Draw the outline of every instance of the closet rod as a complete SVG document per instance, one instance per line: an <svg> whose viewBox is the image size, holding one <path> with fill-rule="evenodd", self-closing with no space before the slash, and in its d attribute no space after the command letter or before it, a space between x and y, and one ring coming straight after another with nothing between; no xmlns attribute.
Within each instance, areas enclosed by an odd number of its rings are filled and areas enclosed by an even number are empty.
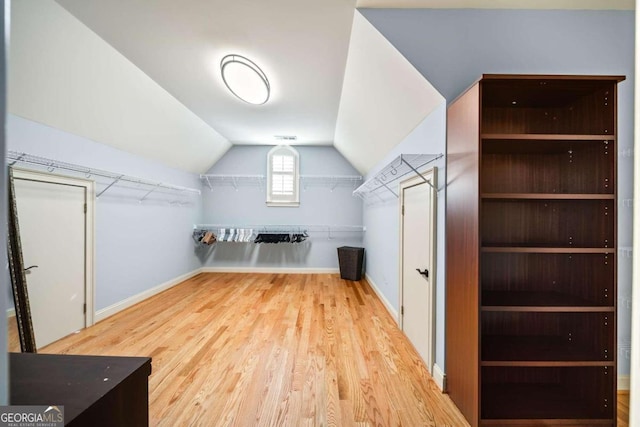
<svg viewBox="0 0 640 427"><path fill-rule="evenodd" d="M131 176L116 173L60 161L16 151L7 151L7 161L10 166L20 163L28 165L34 165L46 168L48 172L53 172L56 170L63 170L82 174L89 178L93 176L97 176L113 180L95 196L97 198L114 185L119 182L125 182L141 186L147 187L149 191L144 195L140 201L144 200L154 191L158 189L163 189L181 193L200 194L200 190L191 188L173 185Z"/></svg>
<svg viewBox="0 0 640 427"><path fill-rule="evenodd" d="M290 231L294 232L302 230L307 231L320 231L343 232L362 232L367 231L365 227L357 225L321 225L317 224L309 225L294 225L290 224L278 225L250 225L212 224L196 224L193 229L210 229L214 230L223 228L227 229L231 228L236 229L253 229L259 231L264 231L283 232Z"/></svg>
<svg viewBox="0 0 640 427"><path fill-rule="evenodd" d="M193 229L203 229L213 231L224 229L252 229L257 233L271 234L278 233L291 233L314 232L326 232L328 235L328 239L332 239L332 233L345 232L365 232L367 227L355 225L320 225L316 224L312 225L240 225L218 224L196 224Z"/></svg>

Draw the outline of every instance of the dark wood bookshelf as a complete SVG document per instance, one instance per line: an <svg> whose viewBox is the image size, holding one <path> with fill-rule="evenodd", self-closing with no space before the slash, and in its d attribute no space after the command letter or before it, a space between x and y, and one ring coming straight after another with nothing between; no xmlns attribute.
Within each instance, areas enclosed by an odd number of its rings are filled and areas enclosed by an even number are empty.
<svg viewBox="0 0 640 427"><path fill-rule="evenodd" d="M500 140L523 141L596 141L613 140L615 139L615 135L604 134L600 135L587 134L581 135L559 134L538 134L532 133L518 134L496 133L491 134L482 134L481 137L484 140Z"/></svg>
<svg viewBox="0 0 640 427"><path fill-rule="evenodd" d="M576 247L555 247L533 246L489 246L485 247L483 246L481 251L491 253L544 253L567 254L578 254L582 253L603 254L613 254L616 252L615 248L598 248Z"/></svg>
<svg viewBox="0 0 640 427"><path fill-rule="evenodd" d="M600 362L602 366L612 366L614 362L604 359L602 354L595 350L591 344L568 342L565 337L553 336L528 336L522 335L510 336L482 335L482 362L517 362L526 367L528 362L574 362L582 365L597 366L596 362ZM565 366L575 366L571 363L565 363Z"/></svg>
<svg viewBox="0 0 640 427"><path fill-rule="evenodd" d="M480 311L487 312L576 312L580 313L597 312L613 312L616 310L612 307L582 306L499 306L483 305Z"/></svg>
<svg viewBox="0 0 640 427"><path fill-rule="evenodd" d="M482 311L498 311L505 308L509 309L513 308L520 311L528 311L533 308L540 311L600 311L604 312L613 311L613 307L609 305L603 305L585 298L567 293L555 291L537 290L539 291L507 291L483 290L482 295Z"/></svg>
<svg viewBox="0 0 640 427"><path fill-rule="evenodd" d="M587 427L615 426L617 311L617 194L616 85L625 78L616 76L528 76L487 75L449 106L447 122L447 224L446 360L448 393L472 426L487 425L571 425Z"/></svg>
<svg viewBox="0 0 640 427"><path fill-rule="evenodd" d="M550 361L531 361L510 360L506 361L481 361L480 366L483 367L589 367L602 366L611 367L615 366L615 362L601 361L560 361L556 360Z"/></svg>
<svg viewBox="0 0 640 427"><path fill-rule="evenodd" d="M558 193L484 193L480 196L484 199L513 200L614 200L615 198L614 194L580 194Z"/></svg>
<svg viewBox="0 0 640 427"><path fill-rule="evenodd" d="M530 140L495 139L481 141L482 148L481 188L483 193L534 193L557 194L605 194L614 195L613 182L615 178L613 158L617 155L615 149L615 140L602 139L586 140ZM589 170L588 174L577 174L577 171ZM598 162L594 163L594 158L598 158Z"/></svg>
<svg viewBox="0 0 640 427"><path fill-rule="evenodd" d="M574 425L587 426L595 422L600 422L605 425L613 425L611 419L605 416L586 398L582 398L569 386L550 384L530 384L513 383L509 384L489 385L483 387L483 419L530 419L533 425L546 425L569 424L561 421L574 418ZM544 424L542 420L547 420Z"/></svg>

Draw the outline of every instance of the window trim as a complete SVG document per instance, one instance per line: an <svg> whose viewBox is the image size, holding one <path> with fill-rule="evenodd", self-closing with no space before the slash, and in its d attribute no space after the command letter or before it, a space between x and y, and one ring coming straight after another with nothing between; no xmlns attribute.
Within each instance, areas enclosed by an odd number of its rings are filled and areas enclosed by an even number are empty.
<svg viewBox="0 0 640 427"><path fill-rule="evenodd" d="M300 178L299 169L299 153L293 147L286 145L279 145L272 148L267 155L267 188L266 205L272 207L298 207L300 203L300 199L299 182ZM293 186L293 195L289 197L276 196L272 194L272 179L274 173L272 159L274 155L291 155L294 159L293 175L294 179Z"/></svg>

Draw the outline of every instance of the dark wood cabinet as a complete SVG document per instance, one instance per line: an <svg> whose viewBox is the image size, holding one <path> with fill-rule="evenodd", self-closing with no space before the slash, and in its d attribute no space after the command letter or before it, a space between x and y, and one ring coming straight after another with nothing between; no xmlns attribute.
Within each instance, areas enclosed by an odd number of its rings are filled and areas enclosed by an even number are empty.
<svg viewBox="0 0 640 427"><path fill-rule="evenodd" d="M449 106L447 127L446 340L447 391L472 426L530 426L547 425L614 426L616 422L616 240L617 232L616 163L617 83L625 78L618 76L570 76L486 75Z"/></svg>
<svg viewBox="0 0 640 427"><path fill-rule="evenodd" d="M149 425L148 397L148 378L151 373L151 359L147 357L129 357L43 354L27 353L9 353L10 376L9 389L10 405L64 405L65 426L78 427L141 427Z"/></svg>

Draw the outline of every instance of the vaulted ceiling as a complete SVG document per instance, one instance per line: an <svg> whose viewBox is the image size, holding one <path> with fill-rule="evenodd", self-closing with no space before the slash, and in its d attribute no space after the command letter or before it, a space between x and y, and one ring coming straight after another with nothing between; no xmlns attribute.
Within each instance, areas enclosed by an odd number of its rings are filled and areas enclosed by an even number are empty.
<svg viewBox="0 0 640 427"><path fill-rule="evenodd" d="M230 0L110 0L106 1L58 0L60 4L127 58L203 120L234 144L276 144L275 135L296 135L296 144L332 144L350 36L355 0L324 0L320 1L280 0L260 1ZM227 54L241 54L258 64L268 77L272 90L270 101L260 107L239 101L224 85L220 75L220 61Z"/></svg>
<svg viewBox="0 0 640 427"><path fill-rule="evenodd" d="M204 172L233 144L278 144L277 135L296 135L295 144L335 145L360 172L366 173L444 99L357 11L356 7L452 8L457 7L533 8L580 8L633 9L633 0L265 0L102 0L21 0L13 4L12 41L9 80L9 112L20 115L193 172ZM271 84L272 96L267 104L259 106L246 104L234 97L225 87L220 76L220 59L231 52L249 57L265 71Z"/></svg>

